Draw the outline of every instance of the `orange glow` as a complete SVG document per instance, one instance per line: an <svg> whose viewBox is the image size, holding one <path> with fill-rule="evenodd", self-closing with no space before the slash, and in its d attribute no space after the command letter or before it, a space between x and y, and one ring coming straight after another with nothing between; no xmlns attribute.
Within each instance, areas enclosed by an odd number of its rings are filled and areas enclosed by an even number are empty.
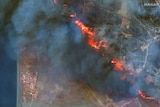
<svg viewBox="0 0 160 107"><path fill-rule="evenodd" d="M57 0L54 0L54 4L57 4Z"/></svg>
<svg viewBox="0 0 160 107"><path fill-rule="evenodd" d="M92 47L93 47L98 50L102 47L106 49L107 47L104 43L103 45L104 41L102 41L102 40L98 42L99 41L95 41L91 38L88 39L88 44Z"/></svg>
<svg viewBox="0 0 160 107"><path fill-rule="evenodd" d="M70 17L72 18L76 17L76 14L71 14Z"/></svg>
<svg viewBox="0 0 160 107"><path fill-rule="evenodd" d="M68 6L68 4L63 4L63 6Z"/></svg>
<svg viewBox="0 0 160 107"><path fill-rule="evenodd" d="M152 97L149 97L144 94L141 90L138 90L138 94L144 99L149 100L154 100L156 98Z"/></svg>
<svg viewBox="0 0 160 107"><path fill-rule="evenodd" d="M126 75L124 75L120 78L123 82L126 78Z"/></svg>
<svg viewBox="0 0 160 107"><path fill-rule="evenodd" d="M110 62L113 64L114 64L114 70L118 70L123 72L123 76L119 78L121 79L120 80L124 81L125 80L126 80L127 76L130 76L128 75L132 76L132 80L130 80L130 83L133 84L136 78L136 77L135 73L130 69L132 68L130 68L126 65L125 64L123 61L120 61L116 59L114 59ZM127 71L127 72L126 73L126 71Z"/></svg>
<svg viewBox="0 0 160 107"><path fill-rule="evenodd" d="M83 23L78 20L77 21L76 19L75 24L81 28L83 34L88 34L90 36L95 36L95 32L92 31L92 28L86 27Z"/></svg>
<svg viewBox="0 0 160 107"><path fill-rule="evenodd" d="M110 62L115 65L114 67L114 71L115 70L125 71L124 65L122 61L119 61L115 59L114 59Z"/></svg>
<svg viewBox="0 0 160 107"><path fill-rule="evenodd" d="M92 47L93 47L98 50L101 48L97 45L98 44L91 39L88 39L88 44Z"/></svg>
<svg viewBox="0 0 160 107"><path fill-rule="evenodd" d="M87 40L88 44L92 47L97 50L100 50L100 48L104 48L107 49L107 47L106 42L102 40L98 40L97 36L96 38L96 33L94 32L92 28L85 26L83 23L78 20L77 21L76 19L75 24L81 28L82 32L82 34L87 34L87 38L88 36Z"/></svg>

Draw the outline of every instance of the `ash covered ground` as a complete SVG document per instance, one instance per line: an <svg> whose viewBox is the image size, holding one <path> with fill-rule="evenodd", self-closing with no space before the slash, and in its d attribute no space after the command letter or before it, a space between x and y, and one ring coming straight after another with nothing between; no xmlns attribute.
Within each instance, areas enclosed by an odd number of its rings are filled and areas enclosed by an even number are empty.
<svg viewBox="0 0 160 107"><path fill-rule="evenodd" d="M106 95L114 101L112 102L118 102L128 98L132 98L138 96L142 97L145 100L149 100L146 98L154 98L154 101L157 105L160 98L160 54L159 56L160 48L160 35L159 31L160 21L159 19L160 15L160 8L157 6L144 6L143 3L158 3L159 1L149 0L151 1L143 0L128 1L126 0L61 0L21 0L11 1L9 0L2 3L0 19L1 27L1 32L6 35L7 43L5 46L6 51L11 58L20 60L19 62L20 66L24 64L29 63L32 69L31 75L37 76L37 80L42 82L46 81L43 76L44 75L52 80L49 80L48 84L56 83L63 85L65 84L63 78L66 78L75 82L73 84L85 83L85 84L100 96ZM96 39L107 41L107 49L103 47L97 50L92 47L88 44L88 34L83 34L81 28L75 24L75 20L79 20L86 26L93 29L92 31L96 32ZM49 86L40 92L44 94L39 95L40 99L43 95L48 95L51 101L57 98L51 94L47 93ZM145 97L139 95L138 90L140 90L145 93ZM31 101L31 98L21 99ZM54 93L58 93L62 89L58 87L59 91ZM15 51L11 53L10 48ZM57 76L62 76L61 80ZM37 86L41 87L40 82ZM35 72L38 71L38 77ZM18 57L14 58L16 54ZM120 62L114 62L115 60ZM68 86L73 86L69 84Z"/></svg>

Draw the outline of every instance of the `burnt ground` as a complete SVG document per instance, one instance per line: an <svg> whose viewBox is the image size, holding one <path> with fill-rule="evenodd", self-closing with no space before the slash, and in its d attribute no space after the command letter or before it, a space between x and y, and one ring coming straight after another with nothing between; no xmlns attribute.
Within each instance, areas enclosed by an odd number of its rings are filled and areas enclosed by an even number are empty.
<svg viewBox="0 0 160 107"><path fill-rule="evenodd" d="M9 1L3 4L2 5L2 13L0 21L1 23L1 34L6 35L3 42L8 41L6 50L13 60L13 53L10 52L10 47L17 51L19 57L18 59L19 71L20 75L18 77L24 76L25 80L25 87L20 82L21 88L20 94L21 103L24 107L30 105L35 107L40 105L43 106L55 106L59 107L68 106L78 106L82 107L89 106L95 107L113 105L122 105L129 100L130 104L147 107L147 105L152 104L158 107L159 92L159 69L160 65L159 58L159 34L155 28L155 27L159 27L159 15L157 7L143 7L143 2L145 1L140 0L136 2L128 2L121 0L116 1L94 0L67 0L69 1L57 0L56 6L52 1L48 0L47 2L41 1ZM87 26L93 28L95 32L97 32L99 38L105 39L109 41L109 50L101 50L98 52L90 47L82 36L80 29L72 22L77 19L83 22ZM121 60L126 57L125 62L131 67L132 71L142 71L138 75L134 85L131 84L132 78L131 76L127 76L126 80L122 82L119 78L124 75L121 72L114 70L114 65L111 64L111 59L116 58ZM145 92L149 96L153 96L157 99L153 101L142 100L137 94L136 90L140 89ZM76 18L71 18L70 14L76 13ZM146 77L150 77L152 82L146 82ZM14 43L16 37L17 41L17 44ZM67 7L63 5L67 3Z"/></svg>

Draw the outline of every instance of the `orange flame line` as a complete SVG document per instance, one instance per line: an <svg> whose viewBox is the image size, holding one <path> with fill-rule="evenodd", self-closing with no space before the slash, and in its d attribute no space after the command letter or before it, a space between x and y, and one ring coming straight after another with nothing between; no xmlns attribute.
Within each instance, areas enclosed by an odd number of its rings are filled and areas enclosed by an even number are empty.
<svg viewBox="0 0 160 107"><path fill-rule="evenodd" d="M86 26L81 22L78 20L77 21L76 19L75 24L81 28L82 34L89 34L86 36L88 36L87 40L88 39L87 41L90 46L97 50L98 50L102 47L106 49L107 49L107 47L106 43L102 40L98 40L96 36L96 34L92 29L92 28Z"/></svg>
<svg viewBox="0 0 160 107"><path fill-rule="evenodd" d="M96 37L96 33L94 32L92 28L86 26L79 20L75 20L74 22L79 28L80 26L80 28L82 32L82 34L88 34L86 35L87 37L87 41L90 46L96 50L100 50L102 48L106 50L108 48L107 44L104 40L100 40ZM132 73L130 68L126 66L124 62L122 61L116 60L118 59L114 59L110 62L115 65L114 68L114 70L127 71L131 72ZM127 78L127 74L125 75L124 75L119 79L124 80ZM136 75L132 74L130 75L134 76L134 78L131 82L131 83L134 82L135 76Z"/></svg>
<svg viewBox="0 0 160 107"><path fill-rule="evenodd" d="M152 97L149 97L144 94L141 90L138 90L138 94L144 99L149 100L154 100L156 98Z"/></svg>
<svg viewBox="0 0 160 107"><path fill-rule="evenodd" d="M85 34L85 33L89 35L90 36L95 36L95 33L91 31L92 29L88 27L86 27L83 23L78 20L77 21L76 19L75 24L81 28L83 34Z"/></svg>
<svg viewBox="0 0 160 107"><path fill-rule="evenodd" d="M92 39L88 39L88 44L98 50L101 48L95 44L97 43L92 40Z"/></svg>

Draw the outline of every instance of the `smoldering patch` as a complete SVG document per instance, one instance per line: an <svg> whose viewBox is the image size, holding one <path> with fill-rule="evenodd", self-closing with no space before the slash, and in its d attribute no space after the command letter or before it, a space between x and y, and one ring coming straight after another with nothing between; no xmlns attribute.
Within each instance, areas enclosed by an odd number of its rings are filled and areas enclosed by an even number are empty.
<svg viewBox="0 0 160 107"><path fill-rule="evenodd" d="M145 9L137 5L138 1L129 2L119 1L118 2L107 0L109 1L98 0L100 1L81 0L77 1L71 0L66 1L60 0L54 0L52 5L48 0L44 5L42 1L34 5L35 1L28 1L22 2L20 6L12 17L12 21L16 32L19 36L27 36L23 40L25 42L19 42L20 47L24 47L20 53L20 57L25 57L20 61L31 60L27 64L23 63L22 68L28 64L31 69L35 62L35 67L34 72L38 72L36 76L33 72L34 79L32 80L41 81L39 82L34 94L31 89L25 92L32 92L32 94L26 94L22 97L27 101L32 101L32 99L25 99L27 95L34 98L34 100L39 101L37 92L44 92L39 96L42 101L49 99L49 104L55 103L56 99L61 99L65 92L71 93L68 91L64 91L64 89L69 90L69 87L65 84L70 84L70 80L76 84L80 84L88 89L99 104L105 107L103 102L97 96L103 97L105 100L105 95L110 97L115 103L124 99L131 98L139 96L145 100L154 97L151 101L160 98L154 94L156 91L154 90L152 94L150 93L153 88L148 87L155 87L154 79L150 76L152 67L159 63L152 64L158 57L158 52L155 51L155 55L153 53L151 58L150 53L153 48L152 44L159 40L157 35L152 31L143 23L142 24L139 17L137 17L138 14L143 15L147 14ZM47 93L53 81L57 83L52 88L58 91L52 92L53 96L49 93ZM22 74L31 75L32 70L30 71L22 72ZM29 12L24 15L22 13L23 11L27 11L29 8ZM46 89L40 86L45 83ZM132 2L136 7L133 11ZM42 98L43 94L50 97ZM43 76L47 76L49 80L43 78ZM36 87L36 82L31 81L34 85ZM123 12L126 8L128 11ZM37 87L41 87L40 91ZM18 36L18 40L21 41L21 40ZM150 81L149 85L147 81ZM18 25L22 23L19 27ZM154 61L154 57L156 57Z"/></svg>

